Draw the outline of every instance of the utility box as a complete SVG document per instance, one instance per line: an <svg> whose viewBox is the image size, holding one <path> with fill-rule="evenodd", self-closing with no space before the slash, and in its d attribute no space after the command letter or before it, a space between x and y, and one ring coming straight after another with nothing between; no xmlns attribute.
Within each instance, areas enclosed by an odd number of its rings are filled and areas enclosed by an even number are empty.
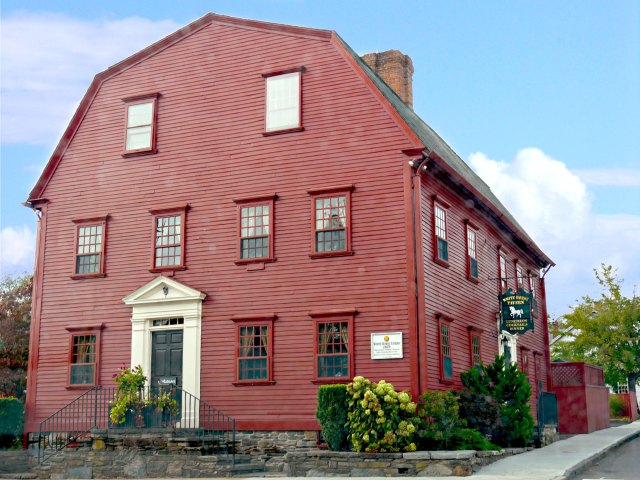
<svg viewBox="0 0 640 480"><path fill-rule="evenodd" d="M559 433L574 434L588 433L609 427L609 391L604 382L603 368L582 362L560 362L551 364L552 382L552 390L556 393L558 404Z"/></svg>

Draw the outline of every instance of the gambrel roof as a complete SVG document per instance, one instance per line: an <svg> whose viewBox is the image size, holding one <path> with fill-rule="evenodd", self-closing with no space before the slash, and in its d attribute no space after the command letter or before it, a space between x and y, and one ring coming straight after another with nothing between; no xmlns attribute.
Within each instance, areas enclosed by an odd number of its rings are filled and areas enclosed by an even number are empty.
<svg viewBox="0 0 640 480"><path fill-rule="evenodd" d="M265 30L281 34L313 38L333 43L342 53L382 102L415 145L415 151L423 151L429 160L460 189L475 201L476 205L494 220L501 228L509 233L517 244L531 253L540 267L553 266L553 261L538 247L494 194L488 186L453 150L444 140L409 107L396 94L349 46L335 31L323 30L248 20L209 13L199 19L100 73L95 76L87 92L83 98L39 179L30 194L26 204L31 206L43 197L46 188L64 154L102 85L107 80L158 53L213 23L232 25L242 28Z"/></svg>

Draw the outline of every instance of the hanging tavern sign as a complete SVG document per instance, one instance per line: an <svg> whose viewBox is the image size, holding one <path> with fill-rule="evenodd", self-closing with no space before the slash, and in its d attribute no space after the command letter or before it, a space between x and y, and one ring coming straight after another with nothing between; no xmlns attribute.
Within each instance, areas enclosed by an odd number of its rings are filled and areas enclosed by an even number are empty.
<svg viewBox="0 0 640 480"><path fill-rule="evenodd" d="M510 289L505 293L499 296L501 312L501 329L511 334L522 333L534 329L534 321L531 307L533 301L532 294L521 289L515 292Z"/></svg>

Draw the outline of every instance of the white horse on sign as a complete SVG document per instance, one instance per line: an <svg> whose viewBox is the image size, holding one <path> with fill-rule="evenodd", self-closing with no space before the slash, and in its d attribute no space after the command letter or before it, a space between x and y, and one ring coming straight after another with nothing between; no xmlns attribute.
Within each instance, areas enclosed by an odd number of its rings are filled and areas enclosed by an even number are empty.
<svg viewBox="0 0 640 480"><path fill-rule="evenodd" d="M522 318L523 312L524 314L523 309L516 309L515 307L511 306L509 307L511 319L512 318L517 318L515 317Z"/></svg>

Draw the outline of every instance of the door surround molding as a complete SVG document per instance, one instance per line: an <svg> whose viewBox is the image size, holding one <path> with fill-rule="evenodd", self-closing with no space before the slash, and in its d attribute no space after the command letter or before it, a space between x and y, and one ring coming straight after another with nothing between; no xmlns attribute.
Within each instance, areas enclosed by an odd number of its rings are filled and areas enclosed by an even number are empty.
<svg viewBox="0 0 640 480"><path fill-rule="evenodd" d="M182 389L200 399L201 338L202 322L202 302L207 295L181 283L164 276L159 276L122 299L125 304L132 307L131 356L131 368L141 365L150 383L152 338L152 331L183 329L183 368ZM184 324L158 327L153 327L153 321L167 318L184 318Z"/></svg>

